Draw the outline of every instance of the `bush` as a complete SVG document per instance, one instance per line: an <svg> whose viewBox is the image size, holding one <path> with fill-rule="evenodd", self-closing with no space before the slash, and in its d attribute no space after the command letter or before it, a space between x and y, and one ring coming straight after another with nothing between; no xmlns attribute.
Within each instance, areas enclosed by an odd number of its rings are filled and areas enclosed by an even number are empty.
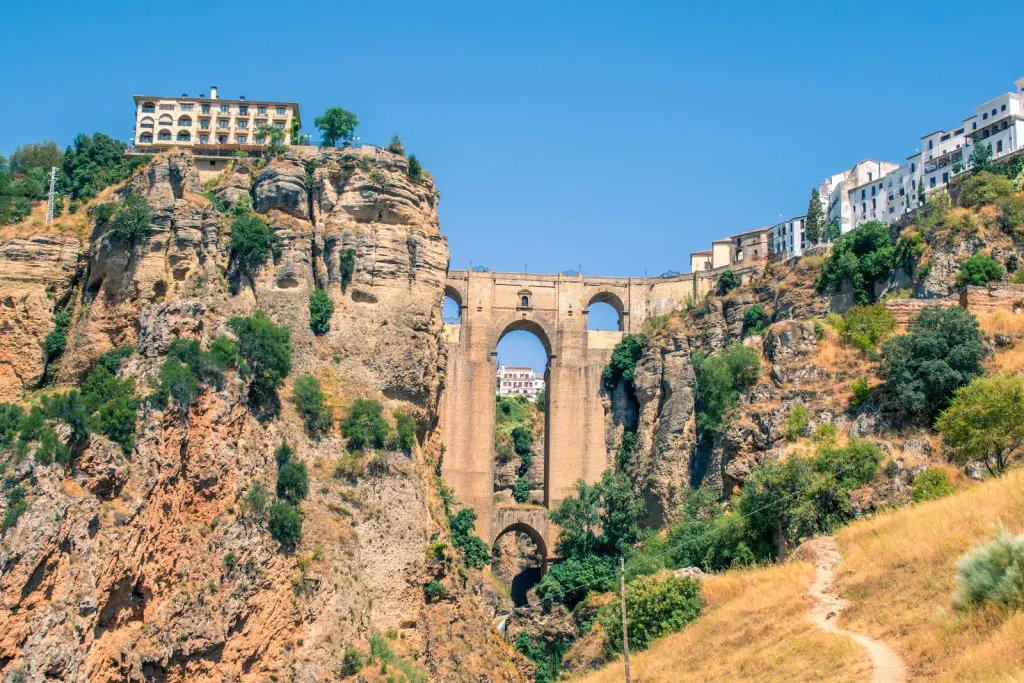
<svg viewBox="0 0 1024 683"><path fill-rule="evenodd" d="M105 367L97 366L80 382L80 388L61 394L55 394L43 397L41 415L45 414L46 419L64 422L71 427L70 447L74 453L85 445L85 438L90 433L99 433L119 444L126 453L133 448L136 414L138 403L135 397L135 385L132 379L119 379Z"/></svg>
<svg viewBox="0 0 1024 683"><path fill-rule="evenodd" d="M61 189L76 199L88 199L93 197L106 187L129 177L135 169L149 162L150 156L127 156L123 153L127 145L102 133L97 133L92 136L78 135L64 153L61 162Z"/></svg>
<svg viewBox="0 0 1024 683"><path fill-rule="evenodd" d="M771 319L766 313L763 304L754 304L745 311L743 321L743 336L757 335L761 335L771 323Z"/></svg>
<svg viewBox="0 0 1024 683"><path fill-rule="evenodd" d="M911 490L913 501L918 502L941 498L953 494L953 488L945 470L938 468L930 468L923 471L916 476L911 485Z"/></svg>
<svg viewBox="0 0 1024 683"><path fill-rule="evenodd" d="M530 430L522 426L516 426L511 433L514 450L519 456L531 452L533 443L533 437Z"/></svg>
<svg viewBox="0 0 1024 683"><path fill-rule="evenodd" d="M243 507L247 514L258 521L261 521L265 516L269 499L269 494L265 486L261 483L257 482L252 485L247 492L243 500Z"/></svg>
<svg viewBox="0 0 1024 683"><path fill-rule="evenodd" d="M365 654L359 649L350 645L345 647L341 669L341 675L345 677L357 675L365 665Z"/></svg>
<svg viewBox="0 0 1024 683"><path fill-rule="evenodd" d="M445 593L444 587L437 579L433 579L423 587L424 595L427 603L433 603L439 601L444 597Z"/></svg>
<svg viewBox="0 0 1024 683"><path fill-rule="evenodd" d="M530 491L529 482L524 477L520 476L515 481L512 494L514 500L518 503L524 503L528 500Z"/></svg>
<svg viewBox="0 0 1024 683"><path fill-rule="evenodd" d="M629 639L631 649L644 650L656 639L669 633L680 630L698 618L704 606L698 583L691 578L662 577L652 576L639 578L627 585L625 602L629 621ZM602 607L597 620L604 627L606 649L611 652L622 652L622 630L620 606L614 602Z"/></svg>
<svg viewBox="0 0 1024 683"><path fill-rule="evenodd" d="M149 228L152 218L151 210L145 199L136 195L128 195L122 204L117 207L109 223L108 232L115 239L130 242L134 242L145 235Z"/></svg>
<svg viewBox="0 0 1024 683"><path fill-rule="evenodd" d="M856 409L866 401L870 396L871 390L866 379L862 377L854 381L851 385L852 395L850 401L851 408Z"/></svg>
<svg viewBox="0 0 1024 683"><path fill-rule="evenodd" d="M846 446L825 445L819 452L815 462L815 468L818 472L831 475L843 487L851 490L867 484L876 476L883 458L882 452L875 444L859 439L851 439Z"/></svg>
<svg viewBox="0 0 1024 683"><path fill-rule="evenodd" d="M250 390L251 397L261 403L276 394L276 390L291 371L292 346L290 342L290 331L288 327L276 325L262 310L257 310L249 317L232 317L228 323L229 328L237 335L239 353L246 363L245 370L252 378Z"/></svg>
<svg viewBox="0 0 1024 683"><path fill-rule="evenodd" d="M559 563L553 565L536 586L536 594L548 606L555 602L565 604L570 610L591 592L600 593L615 589L616 574L614 558L586 555L581 557L570 557Z"/></svg>
<svg viewBox="0 0 1024 683"><path fill-rule="evenodd" d="M740 391L750 387L756 382L760 371L760 358L755 350L738 344L734 344L720 353L707 357L695 352L693 359L696 377L697 421L698 429L704 432L714 432L723 427L730 411L738 405Z"/></svg>
<svg viewBox="0 0 1024 683"><path fill-rule="evenodd" d="M292 547L300 541L302 532L302 518L301 513L295 505L283 500L277 500L270 506L268 526L272 537L283 546Z"/></svg>
<svg viewBox="0 0 1024 683"><path fill-rule="evenodd" d="M339 259L339 270L340 284L343 292L347 291L348 286L351 284L355 271L356 257L354 249L349 248L342 250Z"/></svg>
<svg viewBox="0 0 1024 683"><path fill-rule="evenodd" d="M473 532L474 525L476 520L476 514L471 508L463 508L456 513L448 516L450 530L453 545L461 550L467 567L474 569L481 569L490 562L491 556L490 548L477 536Z"/></svg>
<svg viewBox="0 0 1024 683"><path fill-rule="evenodd" d="M743 517L736 514L726 514L718 502L721 492L703 485L698 489L687 492L680 507L679 519L669 526L662 551L666 560L665 567L699 567L707 571L717 571L754 564L756 560L749 546L749 530Z"/></svg>
<svg viewBox="0 0 1024 683"><path fill-rule="evenodd" d="M992 473L1002 473L1012 458L1018 456L1024 443L1024 380L1020 376L1007 374L990 377L978 377L969 384L957 390L949 407L940 414L935 427L941 433L951 461L961 465L971 462L983 462Z"/></svg>
<svg viewBox="0 0 1024 683"><path fill-rule="evenodd" d="M896 328L895 319L887 307L881 303L867 306L853 306L843 317L843 322L840 330L840 335L843 341L863 351L874 350L881 341L892 333Z"/></svg>
<svg viewBox="0 0 1024 683"><path fill-rule="evenodd" d="M421 164L415 155L410 155L408 158L408 168L407 177L412 182L418 182L422 179L423 173L423 169Z"/></svg>
<svg viewBox="0 0 1024 683"><path fill-rule="evenodd" d="M319 381L311 375L303 375L296 378L293 389L293 399L298 413L303 418L305 430L308 436L315 438L329 431L333 422L333 411L330 406L325 404L325 398Z"/></svg>
<svg viewBox="0 0 1024 683"><path fill-rule="evenodd" d="M96 362L96 367L101 367L107 370L111 374L117 374L123 361L133 353L134 347L129 344L116 347L105 352L99 356Z"/></svg>
<svg viewBox="0 0 1024 683"><path fill-rule="evenodd" d="M837 289L845 281L850 281L857 304L870 304L874 299L874 284L878 279L892 271L896 263L896 252L888 226L878 221L870 221L839 238L827 260L818 279L816 286L820 293Z"/></svg>
<svg viewBox="0 0 1024 683"><path fill-rule="evenodd" d="M169 400L173 399L178 406L184 411L193 403L198 393L198 383L194 374L188 366L172 358L167 358L160 368L157 393L154 397L157 406L166 406Z"/></svg>
<svg viewBox="0 0 1024 683"><path fill-rule="evenodd" d="M631 389L635 378L636 365L647 345L647 338L643 335L625 335L615 346L609 364L603 369L602 378L604 386L607 391L612 391L621 379Z"/></svg>
<svg viewBox="0 0 1024 683"><path fill-rule="evenodd" d="M23 408L17 404L5 403L0 403L0 453L6 450L13 442L20 428L20 425L25 414Z"/></svg>
<svg viewBox="0 0 1024 683"><path fill-rule="evenodd" d="M961 266L957 279L958 284L982 286L991 281L1000 279L1004 273L1003 266L990 257L979 254L975 254L964 261Z"/></svg>
<svg viewBox="0 0 1024 683"><path fill-rule="evenodd" d="M575 483L576 492L562 500L550 515L552 521L560 527L555 550L564 558L596 554L612 556L631 554L633 545L642 537L642 521L646 515L646 507L642 499L635 494L632 482L627 476L615 473L610 469L603 472L601 480L591 486L580 480Z"/></svg>
<svg viewBox="0 0 1024 683"><path fill-rule="evenodd" d="M809 414L806 408L801 404L797 404L792 407L787 415L786 426L786 432L787 438L791 441L797 440L806 430L809 420Z"/></svg>
<svg viewBox="0 0 1024 683"><path fill-rule="evenodd" d="M62 464L66 464L70 459L70 449L61 441L56 432L51 428L47 427L41 430L39 437L39 444L36 449L34 458L41 464L46 465L56 462Z"/></svg>
<svg viewBox="0 0 1024 683"><path fill-rule="evenodd" d="M413 417L401 410L396 410L393 414L396 421L396 444L399 450L407 455L411 455L416 442L417 422Z"/></svg>
<svg viewBox="0 0 1024 683"><path fill-rule="evenodd" d="M828 423L822 423L816 427L812 435L812 440L818 444L832 444L836 441L837 435L837 429L835 425Z"/></svg>
<svg viewBox="0 0 1024 683"><path fill-rule="evenodd" d="M277 495L297 506L308 494L309 478L305 462L286 462L279 470L276 488Z"/></svg>
<svg viewBox="0 0 1024 683"><path fill-rule="evenodd" d="M972 174L959 184L956 200L959 206L967 208L974 208L989 204L1002 205L1011 198L1013 191L1013 185L1011 180L1002 176L986 171L982 171Z"/></svg>
<svg viewBox="0 0 1024 683"><path fill-rule="evenodd" d="M350 405L346 416L341 425L342 434L348 439L348 447L350 451L361 451L367 448L381 448L385 446L389 431L389 427L383 416L383 410L379 401L367 399L355 399Z"/></svg>
<svg viewBox="0 0 1024 683"><path fill-rule="evenodd" d="M327 333L330 329L330 323L334 308L333 303L325 290L321 289L316 289L310 296L309 304L310 320L310 327L315 335L322 335Z"/></svg>
<svg viewBox="0 0 1024 683"><path fill-rule="evenodd" d="M962 608L974 608L989 604L1014 609L1024 605L1024 535L1014 537L1008 534L1005 529L1000 528L994 540L974 549L960 560L958 567L958 593L955 604Z"/></svg>
<svg viewBox="0 0 1024 683"><path fill-rule="evenodd" d="M8 508L4 516L0 530L5 531L15 525L22 514L27 510L28 504L24 499L25 495L24 489L19 484L6 492L5 497L7 502Z"/></svg>
<svg viewBox="0 0 1024 683"><path fill-rule="evenodd" d="M726 269L721 274L716 285L716 294L722 296L737 288L740 284L740 281L733 271Z"/></svg>
<svg viewBox="0 0 1024 683"><path fill-rule="evenodd" d="M909 416L929 420L948 405L954 392L982 373L983 348L977 321L971 314L957 307L927 306L910 325L910 333L890 339L884 343L881 372L894 408Z"/></svg>
<svg viewBox="0 0 1024 683"><path fill-rule="evenodd" d="M232 258L242 269L251 274L264 264L269 256L276 246L276 237L273 231L263 219L247 211L242 211L233 219L229 246L229 251Z"/></svg>

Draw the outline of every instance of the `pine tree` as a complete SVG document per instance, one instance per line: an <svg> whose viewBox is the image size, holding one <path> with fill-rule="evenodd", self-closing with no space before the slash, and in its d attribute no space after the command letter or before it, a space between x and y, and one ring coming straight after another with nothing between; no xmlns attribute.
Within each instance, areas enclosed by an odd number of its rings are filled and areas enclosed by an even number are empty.
<svg viewBox="0 0 1024 683"><path fill-rule="evenodd" d="M821 205L820 195L817 189L812 189L808 208L806 216L805 227L806 235L810 244L815 244L819 243L822 237L825 221Z"/></svg>

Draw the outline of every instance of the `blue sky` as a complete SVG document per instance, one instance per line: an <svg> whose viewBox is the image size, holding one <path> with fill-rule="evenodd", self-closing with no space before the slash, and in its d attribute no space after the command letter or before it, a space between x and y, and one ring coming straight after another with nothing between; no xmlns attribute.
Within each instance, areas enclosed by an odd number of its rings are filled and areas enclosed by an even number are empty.
<svg viewBox="0 0 1024 683"><path fill-rule="evenodd" d="M51 0L43 17L36 2L7 0L0 11L0 90L3 100L0 153L8 154L20 143L52 138L65 146L77 132L102 131L126 140L132 132L132 94L199 93L216 83L224 95L299 101L308 131L325 107L338 104L358 113L362 140L383 143L396 131L436 177L442 197L441 220L456 269L479 263L496 269L553 272L576 267L593 274L638 275L686 269L688 252L705 247L711 239L804 212L811 185L865 157L899 160L914 151L920 134L959 123L975 105L1008 90L1024 70L1024 54L1010 27L1024 26L1024 5L1005 2L982 17L953 2L769 3L588 2L444 3L408 2L205 2L201 9L110 1L91 3Z"/></svg>

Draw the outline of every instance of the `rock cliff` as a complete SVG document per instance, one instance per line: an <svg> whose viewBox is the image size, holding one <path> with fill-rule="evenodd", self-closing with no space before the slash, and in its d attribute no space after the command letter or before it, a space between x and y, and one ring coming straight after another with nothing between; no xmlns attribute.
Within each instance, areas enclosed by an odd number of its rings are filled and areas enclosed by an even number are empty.
<svg viewBox="0 0 1024 683"><path fill-rule="evenodd" d="M395 649L432 680L526 680L531 668L492 632L483 603L454 580L446 580L446 599L428 605L422 588L433 576L426 549L446 533L432 478L440 440L432 433L444 364L440 309L449 252L438 228L435 190L430 176L410 181L405 157L367 147L356 151L300 148L272 160L235 160L227 171L204 183L188 153L158 156L116 193L144 197L152 215L144 236L133 241L117 240L98 223L88 241L54 233L0 244L0 400L25 401L50 377L49 392L76 384L103 352L130 342L136 350L120 370L144 392L173 340L184 336L207 343L227 330L228 319L260 309L291 330L293 373L316 375L332 405L343 410L354 397L380 399L388 416L399 407L416 417L421 427L412 456L388 453L354 483L334 472L344 446L336 430L318 441L307 437L290 401L290 379L282 389L279 415L254 415L238 380L204 392L185 416L148 406L140 409L135 445L127 452L95 434L70 466L21 459L7 464L6 485L27 487L27 509L2 536L0 587L6 608L0 615L0 663L26 680L323 680L344 677L346 650L387 631ZM311 471L310 492L303 504L303 540L294 553L282 551L265 530L242 514L241 498L257 481L273 491L276 468L274 450L285 439ZM272 260L250 272L229 257L230 217L217 207L248 200L273 230L277 244ZM310 329L309 295L324 288L335 306L329 333L315 337ZM44 344L58 309L70 313L66 349L47 366Z"/></svg>

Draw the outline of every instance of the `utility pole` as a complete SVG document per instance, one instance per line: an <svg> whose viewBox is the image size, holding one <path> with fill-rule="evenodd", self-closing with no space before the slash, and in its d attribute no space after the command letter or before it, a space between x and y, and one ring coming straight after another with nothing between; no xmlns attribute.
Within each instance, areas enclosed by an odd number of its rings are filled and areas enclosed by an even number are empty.
<svg viewBox="0 0 1024 683"><path fill-rule="evenodd" d="M625 683L631 683L628 636L627 617L625 597L624 560L620 556L620 599L622 626L623 647L624 659Z"/></svg>
<svg viewBox="0 0 1024 683"><path fill-rule="evenodd" d="M47 226L53 224L54 212L55 186L56 173L57 169L54 165L51 169L48 196L48 200L46 222Z"/></svg>

